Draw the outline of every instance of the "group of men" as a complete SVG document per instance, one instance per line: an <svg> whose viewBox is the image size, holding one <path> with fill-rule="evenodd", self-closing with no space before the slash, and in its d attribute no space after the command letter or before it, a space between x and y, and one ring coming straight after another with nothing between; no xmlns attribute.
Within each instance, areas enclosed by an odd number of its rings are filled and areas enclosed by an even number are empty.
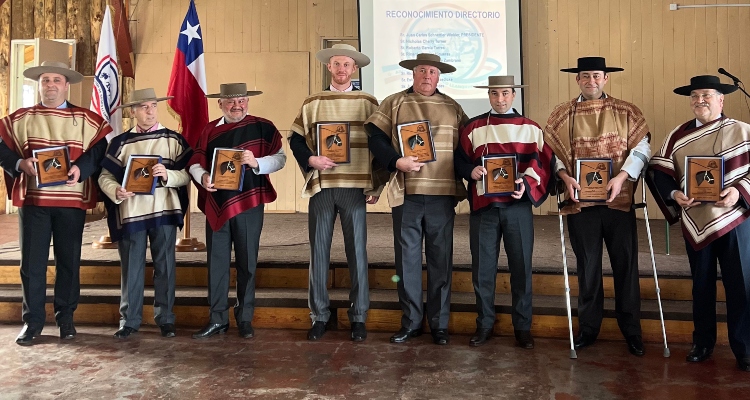
<svg viewBox="0 0 750 400"><path fill-rule="evenodd" d="M352 341L365 341L369 298L366 205L376 203L385 187L392 212L397 289L402 312L401 327L389 340L400 344L422 334L425 318L435 344L448 345L455 205L468 196L470 207L470 243L478 328L468 344L478 347L492 338L496 321L494 295L501 238L504 244L510 272L514 334L518 346L533 350L531 273L534 240L532 207L541 205L549 194L563 194L560 212L567 216L568 232L577 261L579 330L576 349L594 344L603 320L602 242L612 261L617 322L632 355L642 356L636 220L633 201L638 179L645 174L661 208L673 223L681 219L693 278L695 342L686 360L696 362L709 358L716 341L716 260L721 266L727 297L729 340L740 370L750 371L750 254L742 244L750 233L750 163L746 144L750 138L750 125L723 116L723 96L737 89L712 76L697 76L674 93L689 96L696 119L673 130L655 157L651 157L650 132L639 108L603 92L612 72L623 71L599 57L580 58L576 67L560 70L574 74L582 94L555 107L544 128L512 108L518 87L513 76L494 76L478 88L487 89L491 110L469 119L457 101L438 90L440 76L456 69L433 54L420 54L399 64L412 71L413 86L379 101L353 86L352 75L371 61L350 45L339 44L316 54L332 75L329 89L306 98L287 139L305 180L301 197L309 199L308 223L310 243L309 303L312 324L306 338L318 341L325 333L330 314L327 284L334 222L340 216L351 283L349 316ZM115 337L126 338L141 326L145 245L149 240L154 261L155 319L165 337L174 336L174 248L176 227L181 227L187 204L185 186L192 177L199 187L198 207L206 214L210 312L209 323L192 337L206 338L229 330L229 267L233 242L237 269L237 301L234 312L241 337L254 337L255 273L264 205L277 197L267 175L283 167L286 159L278 130L270 121L247 114L248 96L259 95L242 84L224 84L215 96L224 116L208 124L193 148L178 134L158 124L156 112L157 97L152 89L136 90L130 103L137 126L112 140L104 137L112 130L97 115L65 102L68 85L81 77L63 65L47 62L24 73L39 82L41 104L18 110L1 121L0 165L5 169L12 199L20 211L24 327L16 342L29 345L43 327L47 253L30 251L32 243L46 243L54 236L56 257L55 312L62 339L76 336L72 318L78 299L78 272L84 211L96 204L94 177L101 166L97 184L106 196L110 231L117 242L122 262L121 323ZM718 203L699 203L683 194L686 155L723 155L725 188ZM37 188L32 150L55 145L69 146L71 159L70 180L59 186ZM578 201L577 159L608 158L612 166L605 202ZM152 168L158 184L152 196L134 195L121 186L126 161L131 154L160 154L162 161ZM209 171L216 148L243 149L240 168L245 177L240 191L215 189ZM517 159L514 190L498 197L487 194L483 182L492 177L482 160L487 156L511 154ZM401 151L400 129L427 120L434 161L424 162ZM319 126L332 123L347 124L348 162L342 164L319 152ZM426 260L427 286L425 307L422 286L423 254Z"/></svg>

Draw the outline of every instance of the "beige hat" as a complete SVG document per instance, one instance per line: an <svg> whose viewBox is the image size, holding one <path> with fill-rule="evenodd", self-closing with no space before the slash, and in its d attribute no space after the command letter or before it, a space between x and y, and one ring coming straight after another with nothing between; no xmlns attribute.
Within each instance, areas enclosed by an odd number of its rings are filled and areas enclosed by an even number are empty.
<svg viewBox="0 0 750 400"><path fill-rule="evenodd" d="M476 88L489 88L487 89L496 88L520 88L529 86L527 85L514 85L514 76L488 76L488 85L478 86L473 86Z"/></svg>
<svg viewBox="0 0 750 400"><path fill-rule="evenodd" d="M70 69L68 65L65 63L57 61L43 61L40 66L27 68L23 73L25 77L36 81L43 73L54 73L62 75L66 77L69 83L73 84L81 82L83 78L83 75L74 70Z"/></svg>
<svg viewBox="0 0 750 400"><path fill-rule="evenodd" d="M321 50L316 53L316 57L321 63L328 64L331 57L336 56L344 56L352 58L357 66L360 68L364 67L370 63L370 58L358 51L353 46L346 44L334 44L331 48Z"/></svg>
<svg viewBox="0 0 750 400"><path fill-rule="evenodd" d="M220 84L220 92L218 93L206 95L206 98L230 98L243 97L254 96L259 95L263 93L262 91L247 91L247 87L246 83L230 83L226 84Z"/></svg>
<svg viewBox="0 0 750 400"><path fill-rule="evenodd" d="M131 101L123 104L116 108L122 108L141 104L141 103L154 101L157 102L175 98L172 96L157 98L155 92L154 88L145 88L143 89L135 90L131 95Z"/></svg>
<svg viewBox="0 0 750 400"><path fill-rule="evenodd" d="M412 70L414 68L419 65L428 65L433 66L439 69L443 73L448 73L455 72L456 68L449 64L441 62L440 56L434 54L424 53L418 54L416 59L403 60L399 64L401 67Z"/></svg>

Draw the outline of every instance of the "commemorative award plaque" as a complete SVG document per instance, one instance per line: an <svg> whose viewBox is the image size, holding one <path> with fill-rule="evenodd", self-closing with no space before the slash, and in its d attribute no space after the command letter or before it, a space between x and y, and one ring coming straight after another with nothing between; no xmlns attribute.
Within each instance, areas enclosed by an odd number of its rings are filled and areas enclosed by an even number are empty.
<svg viewBox="0 0 750 400"><path fill-rule="evenodd" d="M611 159L601 159L592 158L588 159L580 159L576 160L576 179L582 190L576 190L576 198L580 201L595 202L606 201L609 196L606 188L611 177L612 167L612 163Z"/></svg>
<svg viewBox="0 0 750 400"><path fill-rule="evenodd" d="M416 122L398 125L397 128L398 138L402 156L406 157L410 156L414 156L418 157L417 162L425 163L435 161L436 157L434 145L429 122L425 120Z"/></svg>
<svg viewBox="0 0 750 400"><path fill-rule="evenodd" d="M332 160L335 164L345 164L350 163L350 127L349 123L328 122L317 123L317 133L316 137L317 147L317 152L318 156L325 156Z"/></svg>
<svg viewBox="0 0 750 400"><path fill-rule="evenodd" d="M215 148L213 154L210 175L210 182L214 184L214 189L238 191L241 190L244 180L244 166L242 163L243 150L231 148Z"/></svg>
<svg viewBox="0 0 750 400"><path fill-rule="evenodd" d="M515 191L519 189L519 185L515 183L517 176L517 160L516 155L488 155L482 157L482 165L488 173L482 177L485 197L486 196L505 196L510 195Z"/></svg>
<svg viewBox="0 0 750 400"><path fill-rule="evenodd" d="M721 200L720 194L724 187L724 174L723 157L719 156L687 156L685 159L685 179L684 194L689 198L693 198L699 202L715 202Z"/></svg>
<svg viewBox="0 0 750 400"><path fill-rule="evenodd" d="M154 177L152 170L153 166L161 162L161 157L154 155L130 155L127 163L123 182L122 186L126 191L141 195L153 195L157 182L158 178Z"/></svg>
<svg viewBox="0 0 750 400"><path fill-rule="evenodd" d="M33 165L37 173L36 180L37 187L43 187L60 185L65 184L69 178L68 174L70 166L69 154L67 146L58 146L32 150L32 156L39 160Z"/></svg>

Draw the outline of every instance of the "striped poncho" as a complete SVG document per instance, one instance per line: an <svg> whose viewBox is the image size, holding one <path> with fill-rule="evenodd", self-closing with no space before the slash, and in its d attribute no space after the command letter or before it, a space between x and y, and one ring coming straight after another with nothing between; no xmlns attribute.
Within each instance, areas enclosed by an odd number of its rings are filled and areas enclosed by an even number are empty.
<svg viewBox="0 0 750 400"><path fill-rule="evenodd" d="M745 206L750 203L750 125L723 116L696 129L695 119L678 127L668 135L658 153L651 158L649 175L658 174L671 178L674 186L652 187L657 203L670 222L675 222L681 216L683 235L695 250L699 250L745 221L750 215L750 211ZM734 187L739 191L740 199L733 207L718 207L711 203L704 203L686 210L674 206L674 202L668 199L671 189L684 190L685 184L685 156L724 156L724 187Z"/></svg>
<svg viewBox="0 0 750 400"><path fill-rule="evenodd" d="M425 120L429 120L436 154L436 161L427 163L417 172L408 172L396 171L392 172L387 193L390 207L396 207L403 204L405 195L417 194L430 195L447 195L454 196L457 202L466 198L466 188L454 171L454 153L459 141L459 128L467 122L468 118L461 107L454 99L437 91L431 96L424 96L415 92L411 88L387 97L364 124L372 124L385 133L390 139L394 149L400 152L398 136L398 125Z"/></svg>
<svg viewBox="0 0 750 400"><path fill-rule="evenodd" d="M373 166L373 158L368 149L368 138L363 126L365 121L377 108L378 104L374 97L361 91L341 92L324 91L308 97L304 102L297 117L290 128L290 142L295 134L303 137L310 151L315 155L317 147L317 124L321 122L348 122L350 127L350 164L340 164L336 167L322 171L311 168L307 171L303 169L305 180L301 195L303 199L311 197L324 188L362 188L365 195L379 196L387 179L387 171L377 166Z"/></svg>

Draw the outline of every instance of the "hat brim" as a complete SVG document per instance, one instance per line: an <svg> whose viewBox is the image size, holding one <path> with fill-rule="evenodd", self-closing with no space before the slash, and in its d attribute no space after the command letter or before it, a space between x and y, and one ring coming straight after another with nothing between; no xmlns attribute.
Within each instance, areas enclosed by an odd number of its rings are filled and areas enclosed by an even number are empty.
<svg viewBox="0 0 750 400"><path fill-rule="evenodd" d="M529 86L527 85L485 85L483 86L473 86L476 88L485 88L489 89L498 88L524 88Z"/></svg>
<svg viewBox="0 0 750 400"><path fill-rule="evenodd" d="M159 102L167 100L174 98L174 96L167 96L169 97L153 98L149 98L131 102L123 104L115 108L116 109L128 107L138 105L143 103L155 101L155 102Z"/></svg>
<svg viewBox="0 0 750 400"><path fill-rule="evenodd" d="M345 56L353 59L356 65L360 68L367 66L370 62L370 58L363 54L359 52L350 50L342 49L324 49L316 52L316 57L320 62L324 64L328 64L331 57L336 56Z"/></svg>
<svg viewBox="0 0 750 400"><path fill-rule="evenodd" d="M204 96L207 98L230 98L245 97L249 97L259 95L263 93L262 91L247 91L247 93L243 95L231 95L229 96L218 93L211 94Z"/></svg>
<svg viewBox="0 0 750 400"><path fill-rule="evenodd" d="M562 72L571 73L577 73L585 71L602 71L606 73L615 72L619 72L624 71L624 69L619 67L607 67L603 69L580 69L576 67L577 68L568 68L559 70Z"/></svg>
<svg viewBox="0 0 750 400"><path fill-rule="evenodd" d="M23 71L24 78L25 77L36 81L42 74L47 73L54 73L62 75L66 77L69 83L74 84L81 82L83 79L83 75L71 69L52 66L38 66L34 67L31 67Z"/></svg>
<svg viewBox="0 0 750 400"><path fill-rule="evenodd" d="M737 86L729 84L707 84L703 85L695 85L697 86L690 85L679 87L673 90L674 93L680 95L685 96L689 96L693 90L706 89L713 89L718 91L723 94L729 94L737 90L738 88Z"/></svg>
<svg viewBox="0 0 750 400"><path fill-rule="evenodd" d="M404 68L411 70L416 67L420 65L428 65L433 66L439 69L441 73L451 73L456 71L455 67L449 64L441 62L426 60L402 60L398 65Z"/></svg>

